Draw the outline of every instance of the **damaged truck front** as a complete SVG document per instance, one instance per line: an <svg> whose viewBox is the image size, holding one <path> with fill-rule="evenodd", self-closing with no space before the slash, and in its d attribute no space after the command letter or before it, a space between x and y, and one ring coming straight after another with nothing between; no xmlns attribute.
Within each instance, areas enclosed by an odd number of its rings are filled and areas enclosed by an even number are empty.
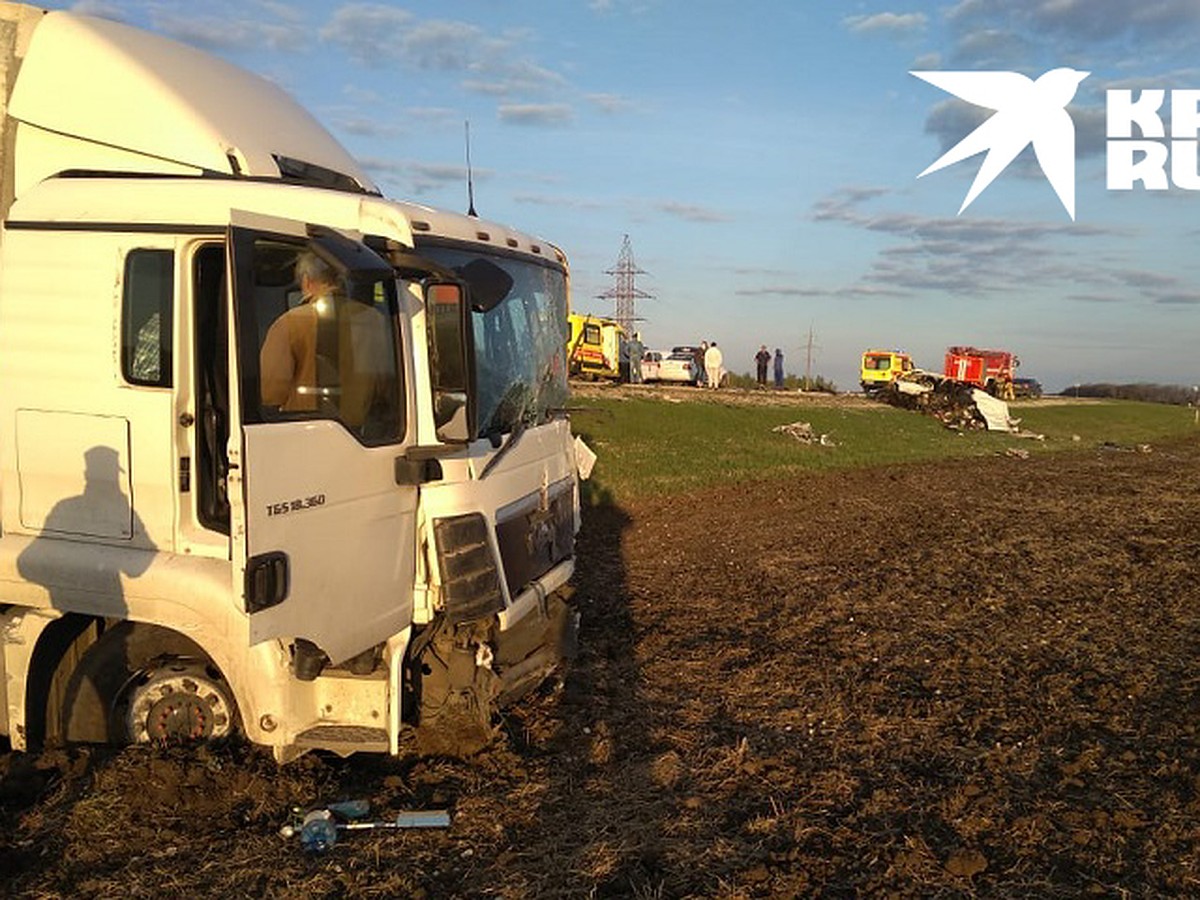
<svg viewBox="0 0 1200 900"><path fill-rule="evenodd" d="M114 22L0 3L3 67L3 232L0 247L0 728L17 750L49 741L119 742L206 739L239 732L285 761L308 749L396 752L409 725L433 748L460 751L487 739L493 706L516 697L552 672L572 646L577 618L566 602L580 513L575 447L565 413L568 270L564 255L554 246L492 223L388 200L330 135L280 89L204 53ZM313 272L323 273L328 289L311 290Z"/></svg>

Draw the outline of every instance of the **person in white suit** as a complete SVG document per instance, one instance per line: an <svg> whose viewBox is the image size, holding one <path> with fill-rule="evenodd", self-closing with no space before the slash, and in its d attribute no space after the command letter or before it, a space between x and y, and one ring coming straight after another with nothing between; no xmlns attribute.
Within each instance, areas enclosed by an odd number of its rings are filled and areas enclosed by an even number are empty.
<svg viewBox="0 0 1200 900"><path fill-rule="evenodd" d="M705 352L704 357L704 364L709 386L715 389L719 387L723 374L723 355L714 340Z"/></svg>

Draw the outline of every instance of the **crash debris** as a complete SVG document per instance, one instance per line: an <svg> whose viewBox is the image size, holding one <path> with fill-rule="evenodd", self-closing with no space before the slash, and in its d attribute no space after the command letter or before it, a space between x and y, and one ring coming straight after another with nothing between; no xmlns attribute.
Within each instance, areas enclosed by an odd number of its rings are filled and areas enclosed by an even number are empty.
<svg viewBox="0 0 1200 900"><path fill-rule="evenodd" d="M828 434L817 434L813 429L810 423L797 421L789 424L778 426L772 429L772 433L779 433L787 435L807 445L816 445L828 447L838 446L832 440Z"/></svg>
<svg viewBox="0 0 1200 900"><path fill-rule="evenodd" d="M367 800L350 800L310 808L292 807L289 822L280 828L280 836L289 839L298 836L301 847L306 851L314 853L325 853L337 843L340 833L351 831L430 828L446 828L450 826L450 813L445 810L400 811L392 820L367 820L371 808Z"/></svg>
<svg viewBox="0 0 1200 900"><path fill-rule="evenodd" d="M899 408L922 412L939 420L949 429L961 431L982 429L1011 433L1018 433L1020 420L1011 418L1007 403L969 383L924 370L915 369L901 375L877 395L881 400Z"/></svg>

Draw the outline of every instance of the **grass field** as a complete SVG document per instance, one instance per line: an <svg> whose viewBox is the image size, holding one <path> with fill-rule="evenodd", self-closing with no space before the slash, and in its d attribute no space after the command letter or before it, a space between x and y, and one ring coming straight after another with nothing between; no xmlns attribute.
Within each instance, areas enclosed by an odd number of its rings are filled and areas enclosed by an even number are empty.
<svg viewBox="0 0 1200 900"><path fill-rule="evenodd" d="M1034 453L1091 448L1106 444L1129 447L1200 434L1191 408L1121 401L1049 402L1014 405L1010 413L1021 420L1021 430L1044 436L1039 440L982 431L964 433L948 430L931 417L883 406L800 400L794 406L741 404L732 393L728 402L718 403L621 396L576 398L572 425L599 457L588 494L593 501L684 492L722 481L797 476L813 471L1003 453L1014 447ZM832 446L807 445L771 429L798 421L809 422L816 434L826 434Z"/></svg>

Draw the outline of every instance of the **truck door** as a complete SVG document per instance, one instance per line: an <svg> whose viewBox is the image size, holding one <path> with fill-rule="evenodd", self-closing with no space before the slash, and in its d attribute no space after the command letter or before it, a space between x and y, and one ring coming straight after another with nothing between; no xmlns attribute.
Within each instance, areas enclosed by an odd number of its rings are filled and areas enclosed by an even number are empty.
<svg viewBox="0 0 1200 900"><path fill-rule="evenodd" d="M366 246L341 235L273 222L272 230L232 226L228 236L233 294L231 379L238 386L231 404L235 423L229 442L231 519L234 559L241 564L251 643L274 639L311 641L336 665L384 640L411 623L417 487L398 483L396 463L407 436L407 400L395 277L391 267Z"/></svg>

